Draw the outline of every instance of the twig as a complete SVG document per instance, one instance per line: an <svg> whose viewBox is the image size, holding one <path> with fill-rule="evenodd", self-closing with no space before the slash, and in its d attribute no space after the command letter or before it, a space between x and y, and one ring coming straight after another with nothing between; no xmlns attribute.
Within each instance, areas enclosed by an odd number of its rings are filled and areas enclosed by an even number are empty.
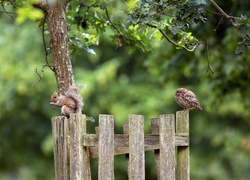
<svg viewBox="0 0 250 180"><path fill-rule="evenodd" d="M208 43L206 38L205 37L205 42L204 43L206 47L205 53L206 51L207 61L208 65L206 66L208 66L206 71L206 75L209 71L213 72L211 73L214 74L214 71L210 64L210 59L208 49Z"/></svg>
<svg viewBox="0 0 250 180"><path fill-rule="evenodd" d="M127 40L127 38L116 26L111 20L108 12L107 8L105 8L105 12L108 20L111 25L121 36L125 37L125 40Z"/></svg>
<svg viewBox="0 0 250 180"><path fill-rule="evenodd" d="M224 18L224 16L222 16L219 22L213 31L216 31L219 26L223 20Z"/></svg>
<svg viewBox="0 0 250 180"><path fill-rule="evenodd" d="M34 86L42 80L44 73L44 69L45 67L49 67L50 69L50 70L54 71L54 67L53 66L49 64L48 60L48 56L49 52L48 52L46 44L44 31L45 29L45 16L42 23L42 35L43 45L45 52L45 60L46 64L42 66L41 72L39 75L37 68L35 68L35 72L39 77L39 78L36 82L31 85Z"/></svg>
<svg viewBox="0 0 250 180"><path fill-rule="evenodd" d="M165 32L161 29L154 25L152 25L148 23L145 24L148 26L154 28L158 30L159 30L159 32L163 35L166 40L167 38L167 41L177 47L179 47L183 48L188 51L190 52L194 51L196 47L202 43L204 42L199 42L197 43L190 49L184 46L178 44L172 40L171 41L170 37L167 36Z"/></svg>
<svg viewBox="0 0 250 180"><path fill-rule="evenodd" d="M5 7L2 8L5 10L0 10L0 12L6 13L9 14L17 14L14 12L7 11L3 8Z"/></svg>
<svg viewBox="0 0 250 180"><path fill-rule="evenodd" d="M105 8L105 12L108 20L112 27L123 37L127 44L130 44L127 42L132 41L133 41L135 40L131 39L124 34L123 35L123 31L122 33L111 20L108 12L107 8ZM137 42L142 45L143 43L140 41L135 41ZM143 50L144 50L142 46L141 48Z"/></svg>
<svg viewBox="0 0 250 180"><path fill-rule="evenodd" d="M232 19L233 17L228 15L227 13L220 8L218 4L215 4L217 3L213 0L209 0L213 5L221 14L222 15L227 18L236 29L239 29L239 26L238 26L234 23Z"/></svg>
<svg viewBox="0 0 250 180"><path fill-rule="evenodd" d="M42 34L43 44L45 52L45 56L46 66L47 66L53 71L54 71L54 67L49 64L48 59L48 53L49 55L46 44L44 31L45 29L45 17L44 17L42 25Z"/></svg>
<svg viewBox="0 0 250 180"><path fill-rule="evenodd" d="M3 10L0 10L0 12L4 12L5 13L13 19L14 19L11 14L15 14L17 13L6 11L6 10L4 6L3 2L1 2L1 7L2 5Z"/></svg>
<svg viewBox="0 0 250 180"><path fill-rule="evenodd" d="M15 4L16 3L11 0L7 1L10 2L13 7L17 8L19 7Z"/></svg>
<svg viewBox="0 0 250 180"><path fill-rule="evenodd" d="M43 65L41 70L41 74L39 74L37 69L36 67L34 71L39 77L39 78L36 82L32 84L32 88L34 86L41 81L44 73L44 68L49 65L46 65L48 64L44 65Z"/></svg>

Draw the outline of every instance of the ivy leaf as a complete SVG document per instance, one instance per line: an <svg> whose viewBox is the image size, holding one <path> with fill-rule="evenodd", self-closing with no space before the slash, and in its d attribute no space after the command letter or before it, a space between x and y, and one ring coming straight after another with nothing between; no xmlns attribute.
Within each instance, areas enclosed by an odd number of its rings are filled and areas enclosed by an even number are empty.
<svg viewBox="0 0 250 180"><path fill-rule="evenodd" d="M241 37L246 37L246 36L249 32L249 28L245 26L243 26L240 30L239 32Z"/></svg>
<svg viewBox="0 0 250 180"><path fill-rule="evenodd" d="M243 53L244 49L244 47L240 42L239 44L235 51L235 54L239 54Z"/></svg>

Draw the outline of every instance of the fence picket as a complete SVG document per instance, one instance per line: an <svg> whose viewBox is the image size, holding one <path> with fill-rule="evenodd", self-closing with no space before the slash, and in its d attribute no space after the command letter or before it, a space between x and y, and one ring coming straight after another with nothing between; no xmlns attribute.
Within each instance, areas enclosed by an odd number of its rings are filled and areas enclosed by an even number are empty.
<svg viewBox="0 0 250 180"><path fill-rule="evenodd" d="M123 124L123 134L125 135L129 135L129 126L128 122L127 122ZM128 174L129 170L129 153L126 153L125 155L127 167L127 174L129 177L129 172ZM126 145L129 146L129 144Z"/></svg>
<svg viewBox="0 0 250 180"><path fill-rule="evenodd" d="M158 149L154 150L155 165L156 167L157 179L160 179L160 153L159 149ZM159 118L152 118L151 121L151 133L157 135L159 135Z"/></svg>
<svg viewBox="0 0 250 180"><path fill-rule="evenodd" d="M99 115L99 145L98 152L99 156L98 163L98 179L101 180L110 180L114 179L114 119L112 115Z"/></svg>
<svg viewBox="0 0 250 180"><path fill-rule="evenodd" d="M160 115L160 124L159 128L160 140L160 180L174 180L175 178L175 130L174 115L172 114L167 114L165 115Z"/></svg>
<svg viewBox="0 0 250 180"><path fill-rule="evenodd" d="M85 164L87 159L83 159L88 155L84 152L84 148L82 145L84 128L85 126L85 133L86 131L86 116L81 114L72 114L70 115L69 126L69 137L70 161L70 179L78 180L89 179L90 179L90 169L89 164ZM89 167L83 167L85 166L89 166Z"/></svg>
<svg viewBox="0 0 250 180"><path fill-rule="evenodd" d="M189 150L189 146L178 146L177 149L177 166L176 179L179 180L190 180L190 160L189 158L190 154ZM189 115L188 111L177 111L176 114L176 133L179 133L187 136L188 138L189 136Z"/></svg>
<svg viewBox="0 0 250 180"><path fill-rule="evenodd" d="M145 178L145 169L144 140L144 117L141 115L129 115L129 172L128 172L130 180L144 180Z"/></svg>
<svg viewBox="0 0 250 180"><path fill-rule="evenodd" d="M67 140L68 134L68 119L64 117L59 116L57 117L53 117L51 121L52 123L53 145L54 143L54 155L55 175L55 179L58 180L68 180L69 178L70 172L69 174L68 157L68 144Z"/></svg>

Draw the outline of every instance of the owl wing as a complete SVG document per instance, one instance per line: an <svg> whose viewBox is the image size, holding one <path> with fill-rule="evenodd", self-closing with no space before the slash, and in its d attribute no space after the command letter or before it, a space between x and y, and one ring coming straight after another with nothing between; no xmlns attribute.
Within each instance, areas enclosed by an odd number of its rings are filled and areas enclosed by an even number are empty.
<svg viewBox="0 0 250 180"><path fill-rule="evenodd" d="M186 93L184 95L184 99L188 100L189 101L197 101L196 95L191 91L186 91Z"/></svg>
<svg viewBox="0 0 250 180"><path fill-rule="evenodd" d="M187 91L184 96L184 99L188 101L190 105L191 106L199 109L203 109L202 108L196 97L196 95L191 91Z"/></svg>

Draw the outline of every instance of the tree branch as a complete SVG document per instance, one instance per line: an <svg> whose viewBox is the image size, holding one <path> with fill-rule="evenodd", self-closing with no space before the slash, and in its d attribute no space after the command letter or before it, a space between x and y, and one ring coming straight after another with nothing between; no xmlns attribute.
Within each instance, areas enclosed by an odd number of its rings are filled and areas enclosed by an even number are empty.
<svg viewBox="0 0 250 180"><path fill-rule="evenodd" d="M40 9L46 14L48 6L47 1L46 0L42 0L40 1L42 2L31 5L35 8Z"/></svg>
<svg viewBox="0 0 250 180"><path fill-rule="evenodd" d="M233 17L228 15L226 12L221 9L217 3L213 0L209 0L211 3L221 14L222 15L228 19L235 28L239 30L239 26L236 25L232 19Z"/></svg>
<svg viewBox="0 0 250 180"><path fill-rule="evenodd" d="M175 42L169 37L167 35L163 30L154 25L152 25L148 23L146 23L147 26L157 29L162 34L165 39L167 39L168 42L177 47L179 47L183 48L188 51L190 52L194 51L196 47L202 43L203 43L202 41L197 43L190 49L184 46L180 45Z"/></svg>

